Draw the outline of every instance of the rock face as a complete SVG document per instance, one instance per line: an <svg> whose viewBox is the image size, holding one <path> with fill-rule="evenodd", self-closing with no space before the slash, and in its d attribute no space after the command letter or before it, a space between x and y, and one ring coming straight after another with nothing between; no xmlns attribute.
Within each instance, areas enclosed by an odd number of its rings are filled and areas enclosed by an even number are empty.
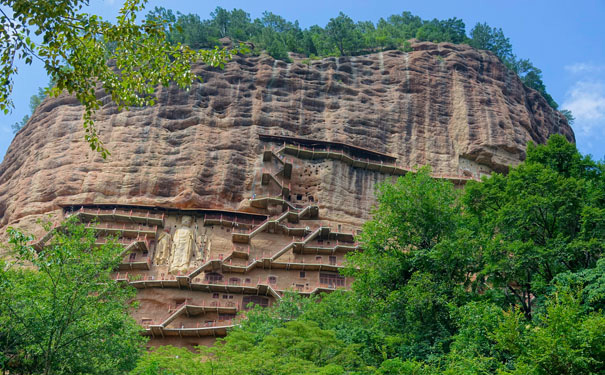
<svg viewBox="0 0 605 375"><path fill-rule="evenodd" d="M158 106L119 113L102 90L97 94L106 103L98 113L97 123L103 140L113 155L104 161L83 142L82 110L76 100L68 96L43 101L26 127L17 134L0 168L0 232L10 224L41 234L35 219L54 213L57 223L66 216L75 214L85 221L95 221L100 243L107 234L118 234L126 252L115 278L138 287L141 306L134 314L154 344L200 345L212 342L212 337L224 334L238 312L252 303L268 305L289 288L308 294L349 286L350 280L337 274L346 253L360 249L354 238L362 223L369 218L376 184L402 174L418 165L431 165L436 177L447 178L458 184L494 171L502 171L524 159L527 141L542 143L553 133L562 133L572 142L575 137L564 116L550 108L540 94L528 88L492 54L461 45L416 43L412 53L392 51L364 56L283 62L264 56L236 58L223 70L196 67L205 82L187 92L172 88L158 90Z"/></svg>
<svg viewBox="0 0 605 375"><path fill-rule="evenodd" d="M417 43L411 53L392 51L363 56L306 60L297 59L291 64L265 57L237 57L223 70L196 68L206 82L196 85L188 92L173 88L158 90L158 106L118 113L104 92L97 93L107 103L98 114L97 126L112 155L106 162L89 150L83 140L81 121L82 110L75 99L68 97L46 100L36 111L28 125L17 134L0 168L0 228L34 214L42 214L57 209L57 204L114 202L185 207L211 207L240 208L241 202L252 194L254 171L259 144L258 133L284 134L353 144L397 156L397 164L411 166L430 164L437 173L460 174L462 170L483 171L501 171L523 159L526 143L531 140L542 144L552 133L562 133L570 140L574 140L573 132L562 115L550 108L536 91L529 89L492 54L462 45ZM372 191L359 191L363 186L335 186L342 182L335 179L319 197L334 215L367 218L367 212L355 211L344 212L335 190L354 189L362 200L372 196Z"/></svg>

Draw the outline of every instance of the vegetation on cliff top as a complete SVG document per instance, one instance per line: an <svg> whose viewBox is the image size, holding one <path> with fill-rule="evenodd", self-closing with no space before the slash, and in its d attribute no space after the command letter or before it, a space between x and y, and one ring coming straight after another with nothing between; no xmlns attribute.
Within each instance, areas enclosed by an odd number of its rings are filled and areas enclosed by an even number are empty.
<svg viewBox="0 0 605 375"><path fill-rule="evenodd" d="M264 50L274 58L290 61L288 52L302 54L310 58L330 56L350 56L392 49L410 50L409 40L414 38L420 41L462 43L493 52L506 65L517 74L526 85L540 92L552 108L557 109L558 105L548 93L542 79L542 72L527 59L521 59L514 55L511 43L500 28L493 28L485 23L477 23L467 36L465 23L459 18L424 20L407 11L380 19L376 24L370 21L355 22L348 16L341 12L323 27L315 25L305 29L301 28L298 21L289 21L280 16L270 12L264 12L262 17L252 20L249 14L241 9L227 10L218 6L208 19L201 19L199 15L176 13L164 8L157 7L147 15L147 20L163 21L166 25L175 24L172 28L165 28L170 42L183 44L195 49L211 48L220 43L218 39L226 37L238 41L248 41L254 43L258 50Z"/></svg>
<svg viewBox="0 0 605 375"><path fill-rule="evenodd" d="M398 179L396 184L383 184L378 192L378 203L373 219L365 224L361 236L364 251L349 255L346 274L355 277L352 291L323 295L320 300L308 299L291 294L269 309L255 308L240 325L214 346L192 354L185 349L165 347L146 354L132 374L398 374L421 375L446 374L548 375L559 374L602 374L605 370L605 259L605 164L579 154L574 146L557 134L543 146L529 145L526 161L505 175L496 174L480 183L470 181L464 191L456 190L450 182L431 179L427 167Z"/></svg>
<svg viewBox="0 0 605 375"><path fill-rule="evenodd" d="M249 51L243 45L231 51L217 48L220 38L228 37L233 40L251 42L277 59L289 60L289 52L306 55L311 59L321 56L335 56L354 55L391 49L411 50L409 40L413 38L421 41L463 43L493 52L505 65L518 74L525 85L540 92L552 108L557 109L558 105L546 90L541 71L527 59L521 59L514 55L511 43L500 28L493 28L485 23L477 23L467 36L464 21L457 18L425 20L408 12L382 18L375 24L370 21L355 22L342 12L324 27L315 25L303 30L296 21L292 22L270 12L265 12L261 18L252 20L249 14L239 8L228 11L218 6L206 21L194 14L184 14L157 7L147 15L142 24L138 24L136 14L144 9L144 0L126 0L115 25L98 17L81 12L84 1L66 3L59 6L42 2L33 7L25 0L3 0L0 4L11 8L13 15L0 14L0 33L3 37L0 70L0 78L6 83L0 87L0 109L7 113L12 106L11 97L16 58L24 59L29 65L35 58L43 62L53 85L34 94L30 101L31 113L47 94L57 95L65 90L76 96L85 107L84 122L87 142L105 158L109 153L98 136L93 120L95 111L102 105L93 92L99 83L121 108L154 104L153 87L173 82L186 89L196 78L191 71L191 63L199 60L213 66L221 66L235 53ZM28 122L28 114L22 120L11 125L15 133ZM573 115L567 110L562 113L573 123ZM34 34L43 37L41 42L35 42Z"/></svg>

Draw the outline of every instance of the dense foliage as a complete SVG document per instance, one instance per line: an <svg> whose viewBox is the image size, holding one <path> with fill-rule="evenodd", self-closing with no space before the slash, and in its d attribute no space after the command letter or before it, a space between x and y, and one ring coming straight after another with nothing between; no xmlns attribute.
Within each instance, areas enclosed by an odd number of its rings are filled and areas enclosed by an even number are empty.
<svg viewBox="0 0 605 375"><path fill-rule="evenodd" d="M93 150L99 151L103 157L109 155L94 126L94 113L103 104L95 94L96 86L101 86L110 96L120 109L132 106L152 105L155 99L153 94L156 86L174 83L183 88L189 87L197 77L191 70L192 63L199 61L214 66L221 66L235 52L217 48L205 50L195 50L184 45L167 42L165 32L166 24L149 20L139 23L136 15L143 10L146 0L126 0L114 24L96 15L86 13L87 0L59 1L33 0L0 0L0 110L7 114L13 106L11 97L18 60L30 64L35 60L40 61L51 79L55 84L49 93L55 96L65 91L75 96L85 108L84 117L85 138Z"/></svg>
<svg viewBox="0 0 605 375"><path fill-rule="evenodd" d="M253 20L248 13L240 9L227 10L220 7L210 14L210 18L204 20L195 14L184 14L157 7L147 15L147 19L175 25L172 29L166 28L168 40L174 43L187 45L195 49L211 48L219 43L220 38L228 37L234 40L254 42L258 50L265 50L274 58L290 61L289 52L300 54L310 57L355 55L391 49L410 50L409 40L413 38L421 41L463 43L493 52L511 69L517 73L526 85L539 91L553 108L557 109L557 104L547 92L542 79L542 72L526 59L519 59L513 54L512 45L501 29L492 28L484 23L475 25L467 37L465 22L457 18L425 20L408 12L392 15L386 18L382 18L375 24L370 21L355 22L348 16L341 12L323 27L315 25L305 29L301 28L298 21L291 22L271 12L264 12L262 17Z"/></svg>
<svg viewBox="0 0 605 375"><path fill-rule="evenodd" d="M39 252L29 245L32 238L16 230L9 229L10 260L0 261L0 369L3 374L104 374L111 375L125 373L132 369L144 348L144 340L139 333L140 327L128 314L134 289L115 282L110 276L121 260L122 246L113 240L99 247L95 246L96 237L93 229L69 220L56 232L49 245Z"/></svg>
<svg viewBox="0 0 605 375"><path fill-rule="evenodd" d="M192 353L172 348L161 348L146 355L135 370L135 374L289 374L312 373L349 374L487 374L510 375L605 374L605 263L602 257L605 244L605 165L581 154L561 136L553 136L545 146L528 145L526 161L505 175L495 174L478 182L469 182L464 191L456 190L451 183L431 178L428 169L424 168L381 186L373 219L365 224L361 236L364 250L350 255L346 274L356 277L352 291L327 294L319 300L288 295L271 309L254 309L241 324L215 346ZM175 360L178 351L187 360Z"/></svg>

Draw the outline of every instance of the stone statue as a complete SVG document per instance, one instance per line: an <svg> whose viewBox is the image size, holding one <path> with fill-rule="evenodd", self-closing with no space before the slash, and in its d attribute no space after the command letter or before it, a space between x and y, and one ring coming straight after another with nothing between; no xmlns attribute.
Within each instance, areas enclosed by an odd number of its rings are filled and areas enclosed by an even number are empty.
<svg viewBox="0 0 605 375"><path fill-rule="evenodd" d="M190 216L183 216L181 222L182 225L175 231L172 244L172 249L170 257L170 261L169 272L174 274L174 273L187 271L189 267L191 258L194 253L195 241L193 230L190 228L192 220Z"/></svg>
<svg viewBox="0 0 605 375"><path fill-rule="evenodd" d="M170 259L171 241L171 235L165 232L161 232L158 238L155 259L155 263L158 265L166 265Z"/></svg>

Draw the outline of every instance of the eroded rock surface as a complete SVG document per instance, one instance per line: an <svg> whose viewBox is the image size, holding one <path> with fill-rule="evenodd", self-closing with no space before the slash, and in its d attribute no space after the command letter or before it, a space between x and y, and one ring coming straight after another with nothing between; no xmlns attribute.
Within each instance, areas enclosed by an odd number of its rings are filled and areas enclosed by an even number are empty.
<svg viewBox="0 0 605 375"><path fill-rule="evenodd" d="M561 133L573 141L574 135L564 116L552 109L536 91L529 89L492 54L462 45L415 43L413 52L392 51L364 56L310 60L297 59L292 63L276 61L267 56L237 57L222 70L196 67L205 82L193 86L190 91L168 88L158 90L158 106L119 113L103 91L97 92L106 104L98 113L97 122L103 140L113 155L104 161L83 142L82 109L75 99L67 96L43 101L25 128L17 134L0 167L0 228L12 223L28 227L41 215L58 210L59 204L110 203L136 204L186 208L196 207L253 210L245 204L257 187L260 147L259 133L287 135L348 143L396 156L398 165L411 166L430 164L437 174L476 174L502 170L523 160L526 143L531 140L542 144L552 133ZM358 172L337 164L310 175L293 177L323 187L315 196L322 204L322 215L346 222L357 222L368 218L374 184L381 176ZM352 204L342 204L351 195L356 201Z"/></svg>

